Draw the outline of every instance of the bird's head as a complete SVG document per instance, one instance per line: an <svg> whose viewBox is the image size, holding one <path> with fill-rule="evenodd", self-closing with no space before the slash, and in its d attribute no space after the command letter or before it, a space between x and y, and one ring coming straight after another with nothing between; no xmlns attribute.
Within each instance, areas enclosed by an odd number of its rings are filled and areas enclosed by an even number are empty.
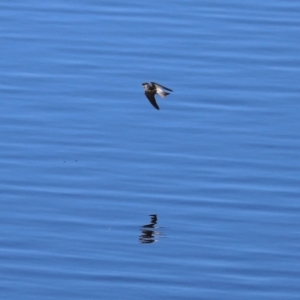
<svg viewBox="0 0 300 300"><path fill-rule="evenodd" d="M144 87L145 91L148 87L149 86L148 83L142 83L142 86Z"/></svg>

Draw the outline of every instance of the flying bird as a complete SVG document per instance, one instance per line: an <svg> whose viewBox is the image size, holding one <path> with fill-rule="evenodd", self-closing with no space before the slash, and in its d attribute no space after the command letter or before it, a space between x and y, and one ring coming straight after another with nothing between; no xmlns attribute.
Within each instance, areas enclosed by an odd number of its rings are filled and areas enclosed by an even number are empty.
<svg viewBox="0 0 300 300"><path fill-rule="evenodd" d="M155 94L159 94L160 96L164 98L168 95L171 94L162 90L164 89L168 91L173 92L172 90L168 88L154 82L149 82L151 83L142 83L142 87L143 86L145 90L145 94L148 99L153 106L158 110L159 110L159 107L156 102L155 95Z"/></svg>

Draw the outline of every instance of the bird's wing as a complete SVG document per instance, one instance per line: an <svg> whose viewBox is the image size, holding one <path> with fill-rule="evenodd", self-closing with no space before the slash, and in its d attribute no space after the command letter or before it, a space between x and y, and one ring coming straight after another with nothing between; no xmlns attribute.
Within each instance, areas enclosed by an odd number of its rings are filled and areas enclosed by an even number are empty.
<svg viewBox="0 0 300 300"><path fill-rule="evenodd" d="M153 106L154 107L158 110L159 110L159 106L157 104L153 93L145 91L145 94L148 99Z"/></svg>
<svg viewBox="0 0 300 300"><path fill-rule="evenodd" d="M154 82L150 82L155 85L157 89L159 87L172 92L174 91L170 89L161 85Z"/></svg>

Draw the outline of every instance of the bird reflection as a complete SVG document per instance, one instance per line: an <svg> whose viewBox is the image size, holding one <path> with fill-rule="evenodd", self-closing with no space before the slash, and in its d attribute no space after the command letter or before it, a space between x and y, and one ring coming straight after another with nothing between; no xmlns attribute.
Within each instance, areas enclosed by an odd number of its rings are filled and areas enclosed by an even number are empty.
<svg viewBox="0 0 300 300"><path fill-rule="evenodd" d="M156 214L153 214L149 215L151 218L150 223L145 225L141 226L141 231L142 233L139 238L140 242L146 244L152 243L158 241L158 237L163 234L162 233L156 230L160 227L157 226L157 221L158 219Z"/></svg>

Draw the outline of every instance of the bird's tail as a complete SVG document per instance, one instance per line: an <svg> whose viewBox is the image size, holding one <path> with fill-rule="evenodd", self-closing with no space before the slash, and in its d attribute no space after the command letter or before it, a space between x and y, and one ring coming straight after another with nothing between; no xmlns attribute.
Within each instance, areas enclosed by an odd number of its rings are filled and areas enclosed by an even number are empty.
<svg viewBox="0 0 300 300"><path fill-rule="evenodd" d="M171 93L168 93L163 91L159 93L160 96L164 98L165 97L169 95Z"/></svg>

